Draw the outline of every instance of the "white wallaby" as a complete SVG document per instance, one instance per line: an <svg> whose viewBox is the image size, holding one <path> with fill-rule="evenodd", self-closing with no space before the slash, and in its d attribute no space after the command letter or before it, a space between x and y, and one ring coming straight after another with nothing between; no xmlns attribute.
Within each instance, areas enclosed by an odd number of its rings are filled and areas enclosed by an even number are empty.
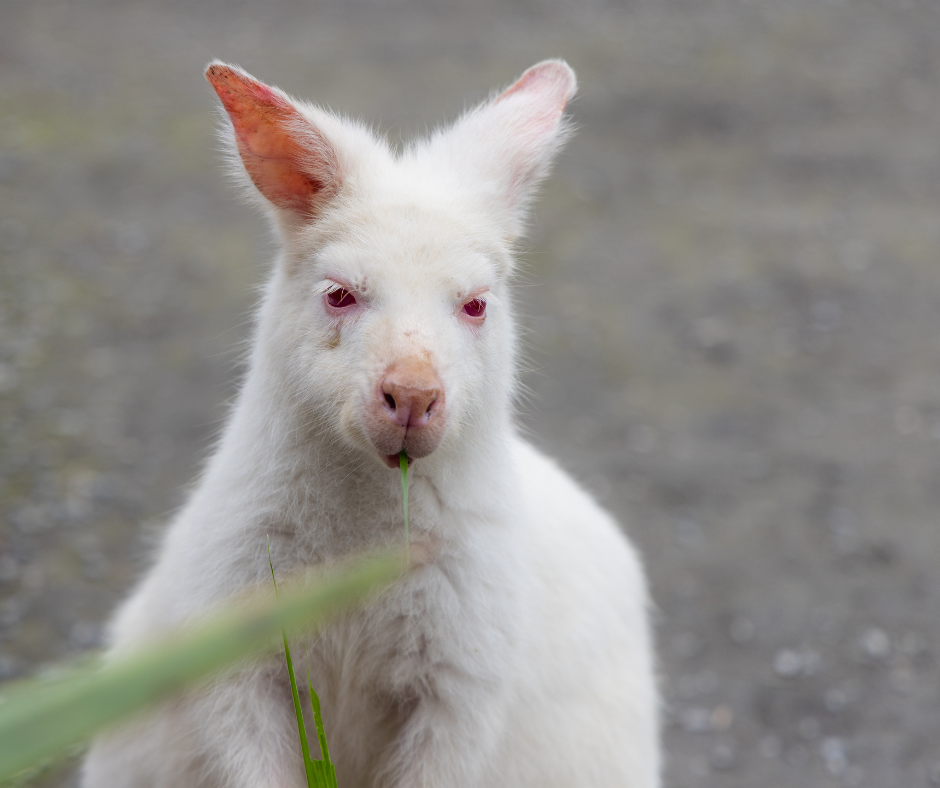
<svg viewBox="0 0 940 788"><path fill-rule="evenodd" d="M234 165L269 213L283 246L263 295L248 373L221 439L198 485L166 534L155 565L117 615L110 630L112 649L120 651L202 612L249 585L270 584L265 537L269 536L278 576L366 549L399 545L403 537L398 453L410 456L411 537L427 560L375 601L294 647L300 661L308 655L340 788L650 788L659 784L658 706L643 567L615 522L557 466L521 439L513 421L517 343L509 282L530 196L567 135L564 108L577 87L574 74L563 61L549 60L530 68L512 86L399 154L364 127L293 99L233 66L214 61L206 73L227 114L226 131ZM96 742L83 768L84 788L223 786L227 788L301 788L305 782L284 659L273 655Z"/></svg>

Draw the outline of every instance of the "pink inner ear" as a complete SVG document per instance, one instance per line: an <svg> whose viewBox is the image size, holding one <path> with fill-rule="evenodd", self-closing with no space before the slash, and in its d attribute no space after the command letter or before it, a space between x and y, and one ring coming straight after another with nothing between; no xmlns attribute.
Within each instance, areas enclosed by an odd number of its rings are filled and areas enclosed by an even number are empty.
<svg viewBox="0 0 940 788"><path fill-rule="evenodd" d="M530 68L512 85L497 97L495 104L513 96L527 99L535 105L529 119L530 132L542 133L552 130L563 112L575 86L573 74L567 66L554 61L546 61Z"/></svg>
<svg viewBox="0 0 940 788"><path fill-rule="evenodd" d="M508 203L513 207L527 193L551 157L558 137L559 126L566 104L576 90L575 74L565 62L557 60L548 60L535 65L524 72L519 79L494 100L491 111L492 123L498 124L503 132L507 151L511 154L504 169L509 173L506 185Z"/></svg>
<svg viewBox="0 0 940 788"><path fill-rule="evenodd" d="M214 63L207 69L206 76L216 91L233 125L238 150L247 172L258 189L275 206L308 217L316 215L321 204L337 190L339 184L338 167L334 151L322 134L279 92L231 67Z"/></svg>

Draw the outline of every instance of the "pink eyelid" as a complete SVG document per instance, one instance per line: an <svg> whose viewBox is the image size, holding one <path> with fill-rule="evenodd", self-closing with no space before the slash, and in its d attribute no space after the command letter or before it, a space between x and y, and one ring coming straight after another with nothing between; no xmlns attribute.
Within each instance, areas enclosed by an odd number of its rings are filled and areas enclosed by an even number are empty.
<svg viewBox="0 0 940 788"><path fill-rule="evenodd" d="M360 300L360 296L354 287L337 278L330 277L327 281L329 282L329 286L323 290L323 297L330 309L337 311L344 311L358 304ZM338 303L333 302L339 296Z"/></svg>
<svg viewBox="0 0 940 788"><path fill-rule="evenodd" d="M476 321L481 321L486 318L487 296L490 291L486 288L482 288L469 294L462 301L460 308L461 313L471 320Z"/></svg>
<svg viewBox="0 0 940 788"><path fill-rule="evenodd" d="M355 296L348 290L344 288L338 288L327 293L327 299L331 306L335 308L347 308L353 306L357 303Z"/></svg>

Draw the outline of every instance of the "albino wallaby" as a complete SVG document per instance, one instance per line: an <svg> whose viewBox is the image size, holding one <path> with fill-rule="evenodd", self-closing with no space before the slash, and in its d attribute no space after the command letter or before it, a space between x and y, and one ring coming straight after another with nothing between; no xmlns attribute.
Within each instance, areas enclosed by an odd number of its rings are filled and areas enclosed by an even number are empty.
<svg viewBox="0 0 940 788"><path fill-rule="evenodd" d="M308 654L340 788L648 788L659 785L658 711L644 575L639 560L613 520L559 468L520 438L513 421L517 342L509 283L530 197L568 133L563 112L577 85L569 65L554 59L531 67L509 88L398 154L364 127L292 98L233 66L213 61L206 73L228 116L225 132L234 166L266 209L282 243L259 309L250 366L224 433L198 485L166 534L155 565L117 615L109 632L112 649L121 650L206 610L248 586L271 583L266 552L267 534L279 576L371 548L399 545L403 537L398 453L410 457L411 537L428 559L367 607L342 618L294 649ZM284 658L274 655L95 742L83 769L84 788L223 786L227 788L301 788L305 782Z"/></svg>

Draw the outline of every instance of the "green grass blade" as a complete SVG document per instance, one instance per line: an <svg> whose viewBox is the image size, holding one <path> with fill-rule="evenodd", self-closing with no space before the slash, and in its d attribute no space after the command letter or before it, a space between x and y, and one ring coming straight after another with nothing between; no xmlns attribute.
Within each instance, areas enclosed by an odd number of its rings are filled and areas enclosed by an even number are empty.
<svg viewBox="0 0 940 788"><path fill-rule="evenodd" d="M318 781L315 775L315 765L310 755L304 720L287 638L286 632L283 636L283 641L295 712L297 718L298 730L308 788L318 788Z"/></svg>
<svg viewBox="0 0 940 788"><path fill-rule="evenodd" d="M295 677L286 630L282 629L282 636L295 713L297 719L298 731L308 788L318 788L314 773L314 769L309 750L309 746ZM278 591L271 553L269 536L267 542L269 564L276 597L278 599Z"/></svg>
<svg viewBox="0 0 940 788"><path fill-rule="evenodd" d="M318 763L321 767L325 781L322 788L337 788L336 784L335 769L330 759L329 750L321 713L321 707L319 698L312 685L308 658L306 666L309 690L316 731L321 751L321 759Z"/></svg>
<svg viewBox="0 0 940 788"><path fill-rule="evenodd" d="M402 555L393 553L325 572L287 591L279 602L260 592L245 598L205 621L165 635L134 652L83 667L63 670L59 678L49 681L28 681L0 686L0 783L45 760L62 754L71 746L87 740L102 729L167 698L191 684L247 656L270 649L283 630L303 625L306 631L317 628L331 616L387 586L402 573Z"/></svg>
<svg viewBox="0 0 940 788"><path fill-rule="evenodd" d="M399 455L403 500L404 522L404 528L406 551L406 558L410 563L410 545L409 526L408 503L408 459L406 451L402 450Z"/></svg>

